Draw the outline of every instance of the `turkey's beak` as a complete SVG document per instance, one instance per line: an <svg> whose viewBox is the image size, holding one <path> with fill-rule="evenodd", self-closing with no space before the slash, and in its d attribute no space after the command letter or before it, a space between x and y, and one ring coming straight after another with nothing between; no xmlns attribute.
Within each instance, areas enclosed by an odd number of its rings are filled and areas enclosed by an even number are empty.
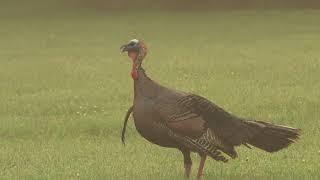
<svg viewBox="0 0 320 180"><path fill-rule="evenodd" d="M122 53L128 51L127 45L122 45L120 48L120 52Z"/></svg>

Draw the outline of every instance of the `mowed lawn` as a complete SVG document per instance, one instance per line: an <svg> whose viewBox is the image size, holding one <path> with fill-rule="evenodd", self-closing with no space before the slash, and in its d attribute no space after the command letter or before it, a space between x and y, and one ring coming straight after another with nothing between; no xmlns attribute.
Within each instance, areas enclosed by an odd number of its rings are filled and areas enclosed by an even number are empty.
<svg viewBox="0 0 320 180"><path fill-rule="evenodd" d="M81 12L75 13L45 12L13 15L0 17L0 179L183 179L183 157L178 150L162 148L146 141L137 133L131 117L127 131L127 143L124 147L120 140L120 134L126 109L131 106L133 97L133 85L130 75L131 61L124 55L120 55L119 46L133 38L143 38L150 49L144 65L150 77L166 86L200 94L236 115L250 119L257 119L301 128L303 131L301 139L287 149L273 154L266 153L258 149L238 148L239 158L232 160L225 164L209 159L206 163L204 179L320 179L320 173L320 33L320 11L314 10L243 10L239 11L193 12L112 12L99 13ZM199 162L199 156L194 154L193 178Z"/></svg>

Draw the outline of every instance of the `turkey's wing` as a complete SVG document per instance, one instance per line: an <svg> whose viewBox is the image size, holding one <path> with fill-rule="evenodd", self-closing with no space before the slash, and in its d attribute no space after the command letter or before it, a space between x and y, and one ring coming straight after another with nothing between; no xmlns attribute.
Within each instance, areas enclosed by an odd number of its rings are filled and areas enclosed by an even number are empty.
<svg viewBox="0 0 320 180"><path fill-rule="evenodd" d="M195 137L201 135L205 132L206 127L210 128L215 139L219 141L223 144L228 146L239 145L245 141L248 137L250 133L246 131L246 127L242 120L232 115L221 108L207 99L197 95L189 94L177 98L165 99L158 100L155 104L156 109L165 121L168 127L175 131L184 135L191 136Z"/></svg>

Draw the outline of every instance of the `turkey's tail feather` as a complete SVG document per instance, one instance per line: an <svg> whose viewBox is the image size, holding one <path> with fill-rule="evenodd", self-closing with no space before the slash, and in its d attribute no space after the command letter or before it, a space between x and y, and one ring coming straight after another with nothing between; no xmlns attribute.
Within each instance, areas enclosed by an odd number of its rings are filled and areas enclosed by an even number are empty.
<svg viewBox="0 0 320 180"><path fill-rule="evenodd" d="M301 132L301 131L302 130L284 126L276 125L270 123L259 121L247 121L245 122L248 126L249 131L252 132L253 136L248 139L246 143L266 151L269 152L275 152L287 147L291 144L298 140Z"/></svg>

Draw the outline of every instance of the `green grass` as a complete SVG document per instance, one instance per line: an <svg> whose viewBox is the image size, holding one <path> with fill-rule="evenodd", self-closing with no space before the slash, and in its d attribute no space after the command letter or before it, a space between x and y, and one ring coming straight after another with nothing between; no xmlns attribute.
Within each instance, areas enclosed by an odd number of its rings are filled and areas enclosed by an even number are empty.
<svg viewBox="0 0 320 180"><path fill-rule="evenodd" d="M45 15L13 15L0 18L0 179L183 179L183 157L177 150L161 148L146 141L137 133L131 119L127 132L127 145L123 146L119 138L125 112L132 103L133 85L130 76L130 62L127 57L119 53L120 45L133 38L143 38L149 47L150 51L144 65L149 75L157 81L167 86L203 95L233 113L243 117L259 119L300 128L304 131L300 141L289 148L274 154L269 154L256 149L250 150L244 147L238 148L239 158L232 160L227 164L218 163L211 159L206 162L204 179L319 179L320 145L319 141L320 131L320 11L302 10L286 10L252 11L186 12L172 13L168 12L76 13L58 13ZM193 177L198 165L199 157L194 155Z"/></svg>

